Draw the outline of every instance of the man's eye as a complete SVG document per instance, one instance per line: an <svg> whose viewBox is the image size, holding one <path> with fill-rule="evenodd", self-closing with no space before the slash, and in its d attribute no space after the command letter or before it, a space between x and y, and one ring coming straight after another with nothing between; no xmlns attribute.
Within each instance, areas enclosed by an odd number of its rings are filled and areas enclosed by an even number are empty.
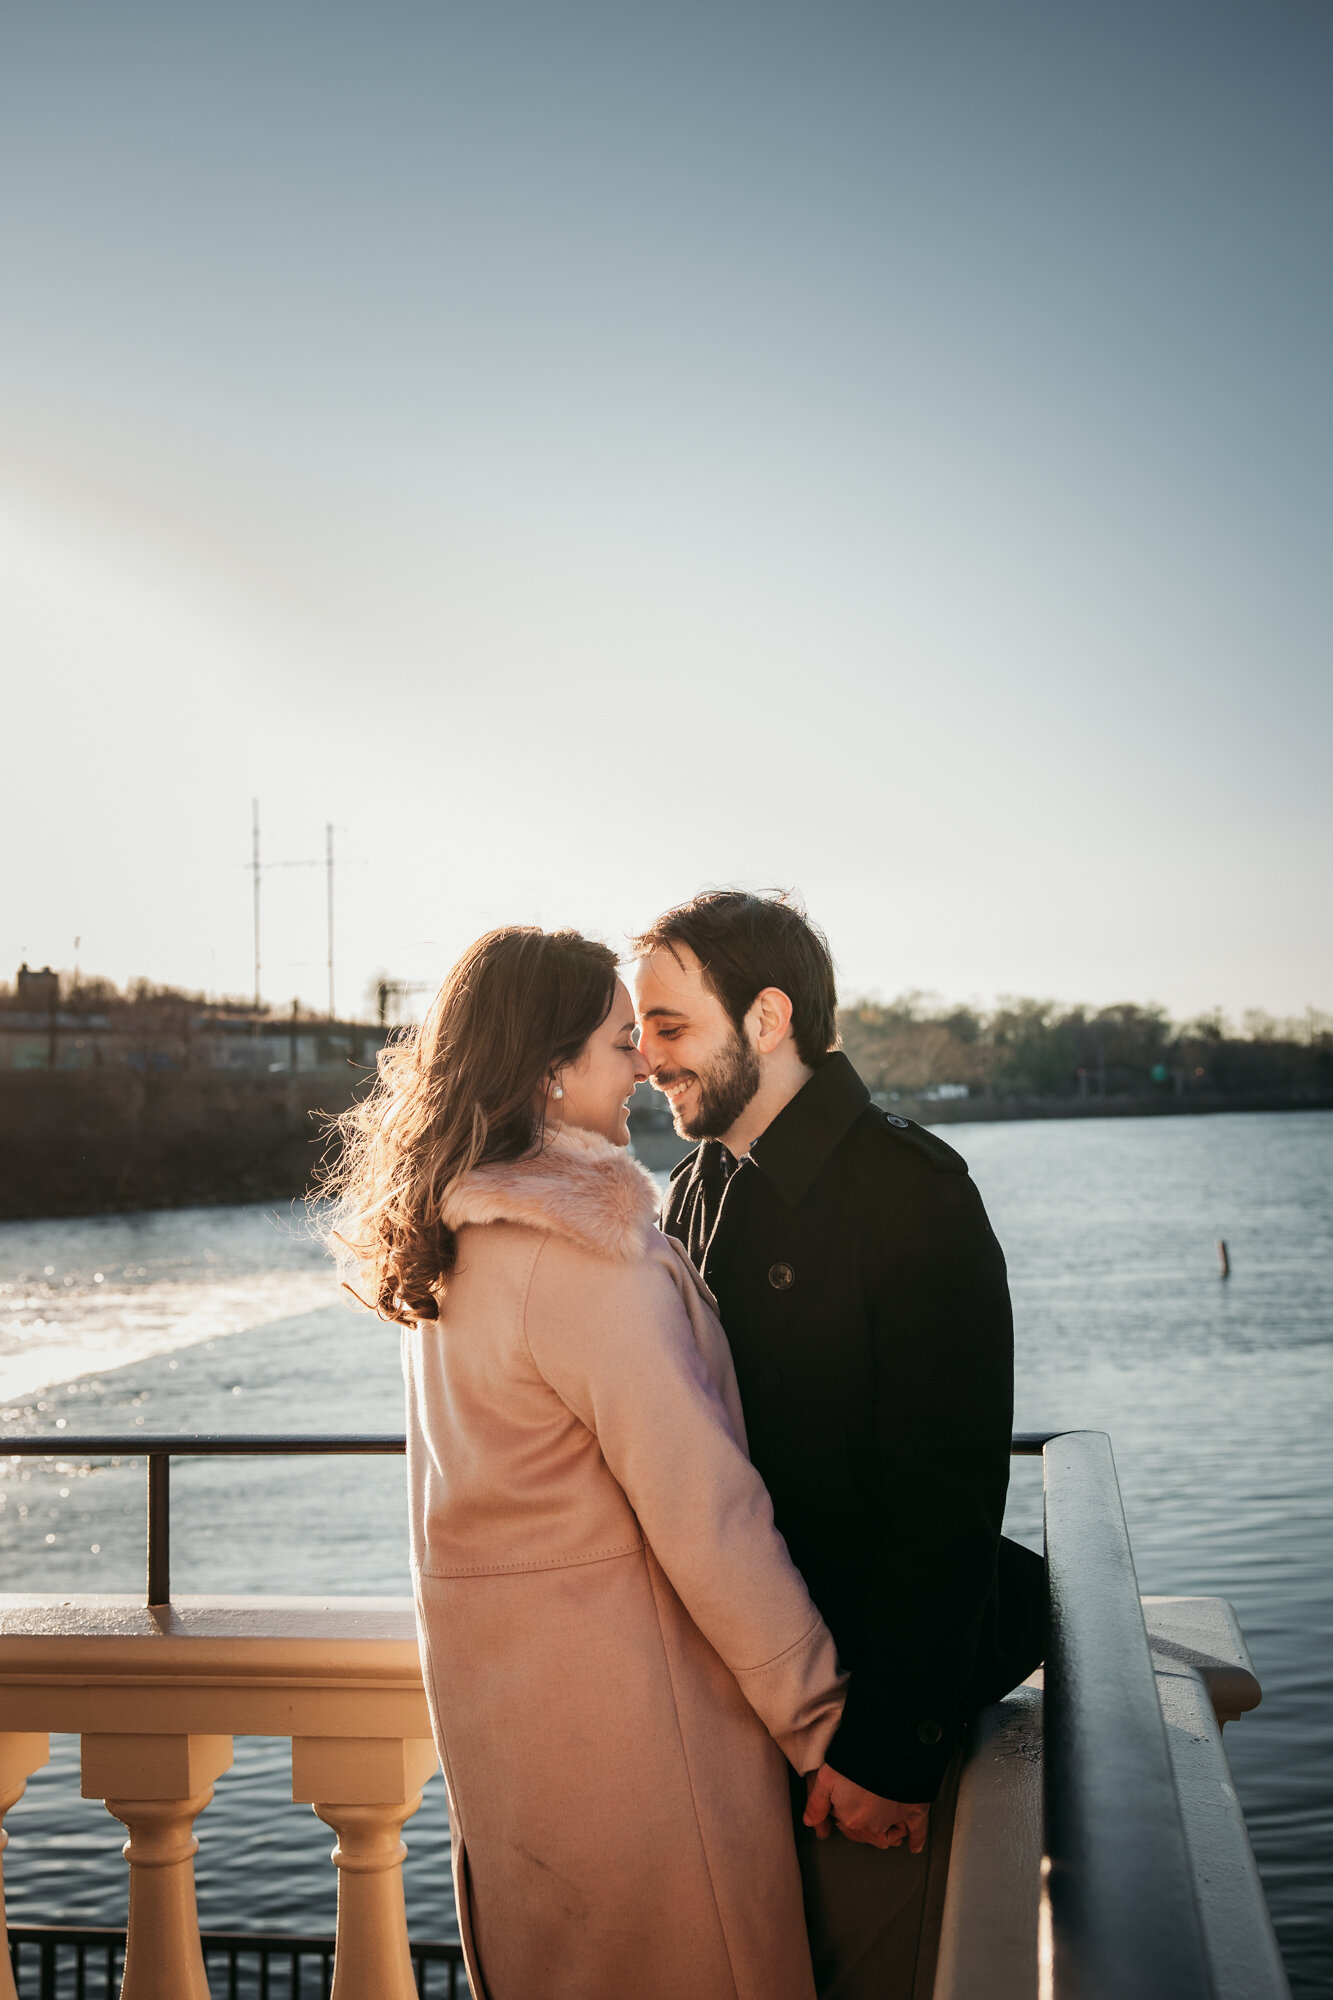
<svg viewBox="0 0 1333 2000"><path fill-rule="evenodd" d="M658 1039L673 1040L677 1038L681 1031L679 1028L663 1028L658 1030Z"/></svg>

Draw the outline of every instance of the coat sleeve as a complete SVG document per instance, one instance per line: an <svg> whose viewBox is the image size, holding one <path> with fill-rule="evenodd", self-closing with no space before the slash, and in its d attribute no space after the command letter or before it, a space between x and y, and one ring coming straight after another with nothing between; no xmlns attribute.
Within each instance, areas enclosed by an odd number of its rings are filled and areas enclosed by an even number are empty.
<svg viewBox="0 0 1333 2000"><path fill-rule="evenodd" d="M965 1173L926 1169L874 1229L868 1268L876 1373L874 1496L879 1525L864 1652L857 1655L842 1721L827 1755L832 1767L881 1796L908 1802L933 1799L968 1715L968 1687L986 1619L993 1614L998 1547L1008 1481L1012 1414L1012 1322L1004 1260L974 1185Z"/></svg>
<svg viewBox="0 0 1333 2000"><path fill-rule="evenodd" d="M695 1341L688 1314L669 1276L651 1264L612 1263L550 1238L537 1258L524 1326L534 1362L554 1391L596 1438L607 1466L633 1506L645 1538L692 1620L734 1675L745 1697L793 1766L802 1772L818 1768L841 1709L844 1683L832 1640L778 1534L767 1489L742 1449Z"/></svg>

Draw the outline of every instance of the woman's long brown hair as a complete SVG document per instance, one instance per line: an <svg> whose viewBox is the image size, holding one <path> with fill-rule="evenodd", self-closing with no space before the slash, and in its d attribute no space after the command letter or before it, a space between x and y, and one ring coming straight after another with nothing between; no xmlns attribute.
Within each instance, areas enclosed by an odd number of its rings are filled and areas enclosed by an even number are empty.
<svg viewBox="0 0 1333 2000"><path fill-rule="evenodd" d="M506 927L477 939L450 972L415 1035L399 1039L380 1052L374 1087L334 1123L335 1154L321 1172L318 1192L333 1202L326 1234L359 1275L350 1289L383 1317L406 1325L439 1317L435 1291L454 1265L457 1243L441 1214L450 1187L480 1164L520 1157L539 1148L543 1131L542 1113L553 1070L577 1057L609 1011L615 991L616 958L609 948L569 930L547 933L533 927Z"/></svg>

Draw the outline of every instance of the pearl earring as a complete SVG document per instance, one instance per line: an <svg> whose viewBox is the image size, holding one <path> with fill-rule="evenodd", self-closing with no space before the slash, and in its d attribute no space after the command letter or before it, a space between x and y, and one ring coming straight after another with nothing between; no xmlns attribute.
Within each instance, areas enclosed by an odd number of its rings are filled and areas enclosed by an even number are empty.
<svg viewBox="0 0 1333 2000"><path fill-rule="evenodd" d="M551 1094L554 1098L559 1099L563 1098L564 1093L562 1087L558 1085L554 1085L552 1089Z"/></svg>

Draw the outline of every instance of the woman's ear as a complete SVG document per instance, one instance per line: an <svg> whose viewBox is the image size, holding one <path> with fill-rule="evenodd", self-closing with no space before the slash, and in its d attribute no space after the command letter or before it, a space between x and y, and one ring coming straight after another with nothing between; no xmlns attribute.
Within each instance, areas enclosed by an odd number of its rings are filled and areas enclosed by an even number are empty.
<svg viewBox="0 0 1333 2000"><path fill-rule="evenodd" d="M790 1031L792 1012L792 1001L780 988L768 987L761 990L749 1011L756 1024L758 1053L770 1054L779 1047Z"/></svg>

